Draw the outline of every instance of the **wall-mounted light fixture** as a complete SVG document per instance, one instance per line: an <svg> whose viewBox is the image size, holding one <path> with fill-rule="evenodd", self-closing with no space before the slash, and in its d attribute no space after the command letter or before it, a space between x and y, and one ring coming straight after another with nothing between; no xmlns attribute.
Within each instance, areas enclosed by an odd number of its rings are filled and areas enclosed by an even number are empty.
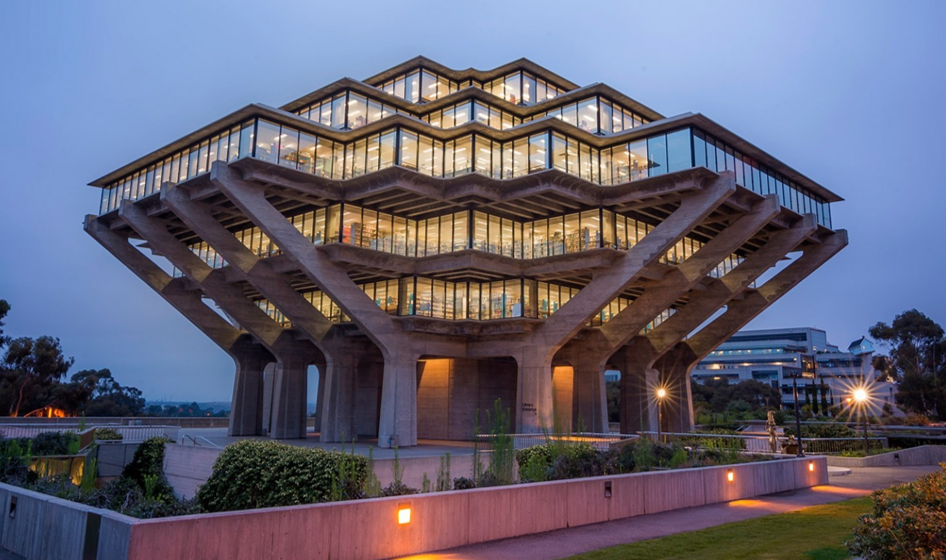
<svg viewBox="0 0 946 560"><path fill-rule="evenodd" d="M814 462L809 460L808 467L809 472L814 472L815 468Z"/></svg>
<svg viewBox="0 0 946 560"><path fill-rule="evenodd" d="M612 496L612 482L610 481L605 481L604 486L604 494L605 498L611 498Z"/></svg>
<svg viewBox="0 0 946 560"><path fill-rule="evenodd" d="M410 503L398 503L397 521L399 525L409 524L411 520L411 510Z"/></svg>
<svg viewBox="0 0 946 560"><path fill-rule="evenodd" d="M727 480L730 484L734 482L734 471L730 468L727 472Z"/></svg>

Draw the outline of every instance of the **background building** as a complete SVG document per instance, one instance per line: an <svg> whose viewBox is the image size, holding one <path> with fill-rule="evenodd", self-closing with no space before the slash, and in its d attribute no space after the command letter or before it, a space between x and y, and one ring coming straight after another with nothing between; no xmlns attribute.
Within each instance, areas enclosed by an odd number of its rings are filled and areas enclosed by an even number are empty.
<svg viewBox="0 0 946 560"><path fill-rule="evenodd" d="M733 383L751 379L769 384L781 391L782 409L791 410L794 406L792 377L797 377L800 405L808 404L819 408L824 401L829 406L844 405L853 388L866 384L870 385L876 414L887 403L895 407L896 384L887 382L872 366L874 348L872 342L863 337L851 343L845 351L829 343L825 332L814 328L795 328L740 331L707 355L692 371L692 378L699 382L723 379Z"/></svg>
<svg viewBox="0 0 946 560"><path fill-rule="evenodd" d="M380 445L412 445L420 438L469 438L477 415L499 399L519 432L537 432L557 424L603 432L607 427L604 370L621 371L621 429L626 432L655 428L655 388L667 388L662 418L668 429L686 429L692 422L688 372L701 358L848 244L845 230L833 230L829 205L840 197L700 114L666 117L603 84L582 87L523 58L490 71L450 69L420 56L363 81L345 78L277 109L257 104L247 106L91 183L102 191L99 214L86 217L86 231L230 355L236 365L230 432L235 435L267 433L278 438L305 437L306 367L320 368L317 413L321 439L336 442L357 435L377 437ZM792 262L759 287L753 283L790 253Z"/></svg>

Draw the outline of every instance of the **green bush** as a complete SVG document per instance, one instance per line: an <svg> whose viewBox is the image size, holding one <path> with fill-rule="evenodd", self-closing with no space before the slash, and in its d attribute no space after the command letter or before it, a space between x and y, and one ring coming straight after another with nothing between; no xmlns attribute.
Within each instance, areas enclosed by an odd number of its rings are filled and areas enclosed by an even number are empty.
<svg viewBox="0 0 946 560"><path fill-rule="evenodd" d="M802 426L802 438L857 438L859 433L843 424L835 423L827 423L825 424L811 424ZM797 436L794 425L790 425L785 427L784 431L786 436Z"/></svg>
<svg viewBox="0 0 946 560"><path fill-rule="evenodd" d="M154 437L142 442L136 450L131 462L125 466L121 476L135 482L146 497L158 500L173 500L173 491L163 475L163 464L165 445L169 440L164 437Z"/></svg>
<svg viewBox="0 0 946 560"><path fill-rule="evenodd" d="M213 512L325 502L332 498L349 499L362 497L367 477L367 461L366 457L334 451L296 447L275 442L246 440L228 446L217 459L211 476L198 492L197 498L201 506L207 511Z"/></svg>
<svg viewBox="0 0 946 560"><path fill-rule="evenodd" d="M894 487L873 493L873 513L860 517L852 539L848 543L851 553L868 559L893 560L905 558L940 559L946 558L946 512L946 463L940 463L942 470L923 477L915 482Z"/></svg>
<svg viewBox="0 0 946 560"><path fill-rule="evenodd" d="M78 451L79 439L76 433L69 432L43 432L34 437L32 441L32 451L34 456L70 455L74 454Z"/></svg>
<svg viewBox="0 0 946 560"><path fill-rule="evenodd" d="M97 428L95 431L95 439L98 440L110 441L113 440L122 440L124 436L114 429L110 428Z"/></svg>

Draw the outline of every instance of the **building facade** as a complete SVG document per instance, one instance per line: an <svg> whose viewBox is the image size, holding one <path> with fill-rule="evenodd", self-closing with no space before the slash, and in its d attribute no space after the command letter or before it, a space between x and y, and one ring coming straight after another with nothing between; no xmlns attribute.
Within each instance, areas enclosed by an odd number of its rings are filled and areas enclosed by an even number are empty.
<svg viewBox="0 0 946 560"><path fill-rule="evenodd" d="M782 409L790 410L794 409L794 393L793 380L798 386L799 406L812 406L816 411L833 406L845 407L855 388L866 386L870 388L874 413L879 414L884 404L895 406L896 385L887 381L872 365L874 348L872 342L863 337L854 341L844 351L828 342L825 331L813 328L795 328L740 331L721 344L698 363L690 375L698 382L723 379L733 383L752 379L768 384L780 391Z"/></svg>
<svg viewBox="0 0 946 560"><path fill-rule="evenodd" d="M559 423L595 431L607 430L604 370L622 373L622 432L655 428L653 393L658 384L669 389L662 416L669 430L690 425L689 370L713 349L846 245L846 231L833 229L829 205L842 199L699 113L667 118L604 84L581 87L523 58L490 71L453 70L420 56L363 81L345 78L277 109L251 104L91 183L102 191L99 214L86 217L85 230L233 358L236 366L230 434L267 434L279 438L305 437L306 368L319 367L317 421L323 441L376 436L380 445L414 445L418 438L461 439L471 436L477 414L501 400L518 432L537 432ZM792 263L760 287L754 280L791 253ZM169 260L174 270L162 268L156 254ZM727 311L693 333L722 307Z"/></svg>

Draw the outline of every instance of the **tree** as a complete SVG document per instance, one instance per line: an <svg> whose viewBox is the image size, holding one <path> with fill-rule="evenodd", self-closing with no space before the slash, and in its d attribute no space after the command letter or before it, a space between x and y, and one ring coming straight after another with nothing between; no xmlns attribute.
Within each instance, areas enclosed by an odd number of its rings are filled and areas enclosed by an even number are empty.
<svg viewBox="0 0 946 560"><path fill-rule="evenodd" d="M10 304L5 300L0 299L0 349L8 342L8 338L4 336L3 327L4 325L3 320L8 313L11 308Z"/></svg>
<svg viewBox="0 0 946 560"><path fill-rule="evenodd" d="M8 397L7 407L10 416L19 416L21 409L39 408L46 405L43 399L72 365L74 360L63 356L62 349L57 338L42 336L34 340L27 337L18 338L9 342L2 362L5 367L0 388L4 389L0 394Z"/></svg>
<svg viewBox="0 0 946 560"><path fill-rule="evenodd" d="M899 389L896 398L898 405L907 411L925 414L938 419L946 419L946 340L943 328L918 310L914 309L898 314L890 325L880 322L868 330L871 337L889 350L887 355L878 355L873 362L874 367L889 377L899 381Z"/></svg>
<svg viewBox="0 0 946 560"><path fill-rule="evenodd" d="M73 375L69 384L68 394L80 397L85 394L86 399L76 399L78 406L74 413L83 413L89 416L133 416L141 414L144 410L145 404L141 391L135 387L123 386L116 381L108 368L97 370L82 370Z"/></svg>

